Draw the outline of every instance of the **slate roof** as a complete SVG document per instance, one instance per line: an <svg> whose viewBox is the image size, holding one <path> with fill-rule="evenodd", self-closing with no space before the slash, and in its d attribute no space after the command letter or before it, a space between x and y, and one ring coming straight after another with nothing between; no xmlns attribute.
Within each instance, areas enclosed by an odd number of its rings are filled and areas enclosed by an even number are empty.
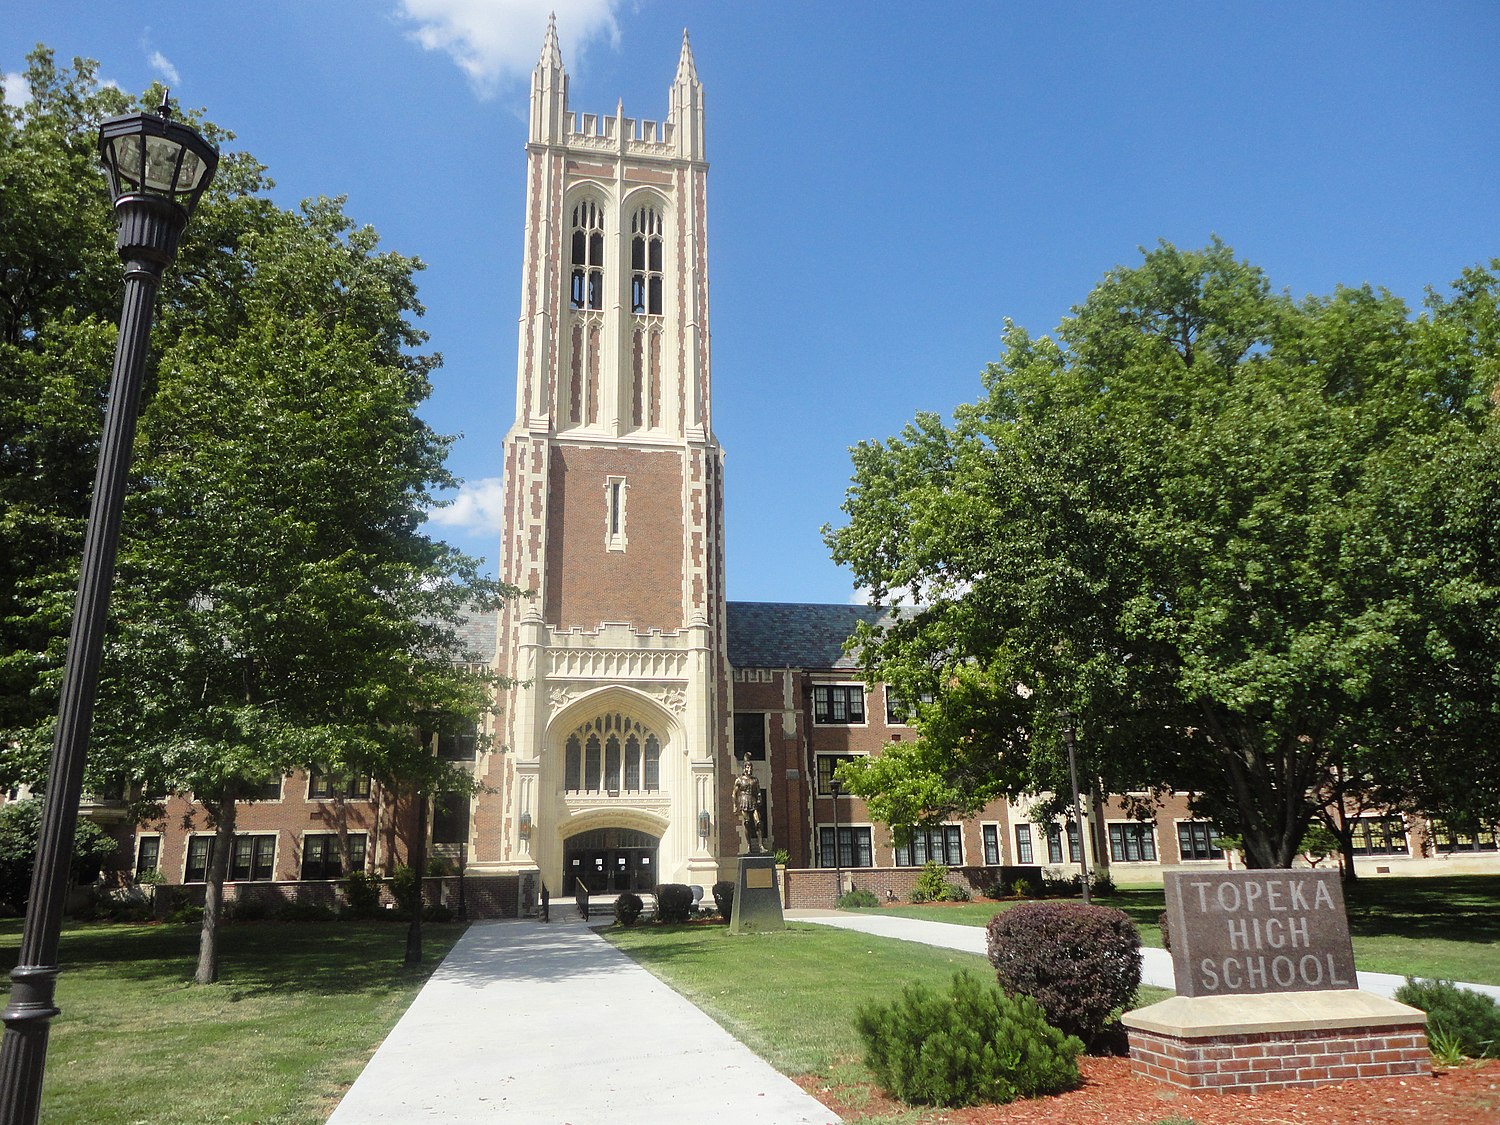
<svg viewBox="0 0 1500 1125"><path fill-rule="evenodd" d="M467 612L457 631L463 642L465 649L478 655L481 663L492 664L496 656L498 637L498 611L490 611Z"/></svg>
<svg viewBox="0 0 1500 1125"><path fill-rule="evenodd" d="M862 605L731 601L727 603L729 661L734 668L854 669L858 664L843 652L843 646L860 621L875 623L889 618L889 609Z"/></svg>

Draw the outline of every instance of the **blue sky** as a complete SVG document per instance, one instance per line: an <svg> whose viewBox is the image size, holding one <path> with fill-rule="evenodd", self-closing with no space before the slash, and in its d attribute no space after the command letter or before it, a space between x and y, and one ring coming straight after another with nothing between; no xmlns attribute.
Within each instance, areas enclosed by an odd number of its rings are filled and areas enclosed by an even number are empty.
<svg viewBox="0 0 1500 1125"><path fill-rule="evenodd" d="M255 3L99 3L95 0L10 0L0 27L0 70L14 75L35 43L100 60L103 77L134 93L161 77L269 167L283 206L313 195L348 195L348 214L378 229L386 247L421 257L430 347L446 357L425 416L442 431L462 434L450 464L470 485L437 532L495 564L501 439L513 416L527 81L555 7L575 110L663 118L683 27L688 27L707 102L715 428L727 454L729 596L741 600L850 601L852 580L829 561L818 528L839 518L854 442L893 435L919 410L945 411L978 395L980 371L997 356L1003 317L1045 333L1109 270L1160 239L1195 248L1217 234L1296 296L1368 281L1418 304L1427 285L1446 286L1464 267L1500 254L1500 5L1493 3L1098 4L1088 3L688 3L681 0L259 0Z"/></svg>

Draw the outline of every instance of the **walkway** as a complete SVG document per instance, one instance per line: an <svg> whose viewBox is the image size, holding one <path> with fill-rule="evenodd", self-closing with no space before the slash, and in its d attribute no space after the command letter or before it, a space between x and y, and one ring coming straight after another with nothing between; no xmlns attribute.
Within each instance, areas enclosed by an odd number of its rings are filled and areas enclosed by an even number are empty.
<svg viewBox="0 0 1500 1125"><path fill-rule="evenodd" d="M842 912L823 910L790 910L786 915L788 919L855 930L877 936L893 938L986 955L986 932L983 927L919 920L874 911ZM1175 987L1171 955L1164 949L1142 947L1142 983L1171 989ZM1405 982L1405 976L1359 971L1357 975L1359 988L1389 998ZM1489 995L1500 1001L1500 986L1459 982L1460 987Z"/></svg>
<svg viewBox="0 0 1500 1125"><path fill-rule="evenodd" d="M518 1122L540 1125L690 1125L724 1119L739 1125L831 1125L841 1119L742 1045L707 1016L578 921L474 922L446 957L330 1117L330 1124ZM554 919L573 912L555 902Z"/></svg>

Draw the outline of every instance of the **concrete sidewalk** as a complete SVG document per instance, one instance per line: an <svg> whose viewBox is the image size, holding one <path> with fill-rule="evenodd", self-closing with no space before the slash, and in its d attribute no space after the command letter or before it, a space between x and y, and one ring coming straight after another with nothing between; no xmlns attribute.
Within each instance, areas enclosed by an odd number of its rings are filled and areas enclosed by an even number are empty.
<svg viewBox="0 0 1500 1125"><path fill-rule="evenodd" d="M983 927L920 920L876 912L854 912L819 910L793 910L786 913L788 919L854 930L875 935L959 950L987 956L986 932ZM1171 956L1165 949L1142 947L1142 983L1173 989L1175 985ZM1405 982L1405 976L1359 971L1357 977L1360 989L1389 998ZM1461 987L1500 999L1500 986L1455 982Z"/></svg>
<svg viewBox="0 0 1500 1125"><path fill-rule="evenodd" d="M474 922L449 953L330 1117L330 1125L434 1121L463 1125L472 1122L522 1122L549 1125L694 1125L721 1119L740 1125L828 1125L842 1120L742 1045L700 1010L577 921Z"/></svg>

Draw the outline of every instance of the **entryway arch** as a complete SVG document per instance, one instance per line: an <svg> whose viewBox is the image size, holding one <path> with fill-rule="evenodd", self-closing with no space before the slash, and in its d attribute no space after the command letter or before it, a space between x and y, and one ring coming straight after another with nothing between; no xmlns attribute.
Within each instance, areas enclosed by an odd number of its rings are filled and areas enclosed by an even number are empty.
<svg viewBox="0 0 1500 1125"><path fill-rule="evenodd" d="M657 882L659 838L641 830L619 827L604 827L585 830L566 838L563 843L563 867L566 886L571 892L581 880L591 894L652 891Z"/></svg>

